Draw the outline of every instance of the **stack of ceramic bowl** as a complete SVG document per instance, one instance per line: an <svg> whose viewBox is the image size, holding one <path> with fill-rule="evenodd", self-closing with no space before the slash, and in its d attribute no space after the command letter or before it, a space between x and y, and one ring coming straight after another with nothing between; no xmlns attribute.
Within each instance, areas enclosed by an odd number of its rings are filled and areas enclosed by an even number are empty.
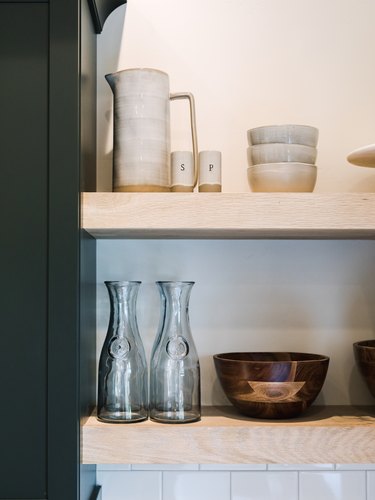
<svg viewBox="0 0 375 500"><path fill-rule="evenodd" d="M247 132L248 144L247 153L248 165L247 174L249 184L253 192L312 192L315 186L317 174L317 168L315 164L317 153L318 131L315 127L303 125L292 125L280 125L264 126L251 129Z"/></svg>

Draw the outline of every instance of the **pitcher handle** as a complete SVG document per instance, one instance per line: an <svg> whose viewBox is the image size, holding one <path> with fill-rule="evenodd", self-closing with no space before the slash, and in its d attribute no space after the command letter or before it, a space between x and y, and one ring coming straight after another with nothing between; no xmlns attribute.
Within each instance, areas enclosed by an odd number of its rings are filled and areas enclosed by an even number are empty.
<svg viewBox="0 0 375 500"><path fill-rule="evenodd" d="M170 93L170 100L185 99L189 99L190 111L191 130L192 136L193 157L194 169L194 183L193 187L195 187L197 183L198 179L198 148L197 141L196 122L195 105L194 96L190 93Z"/></svg>

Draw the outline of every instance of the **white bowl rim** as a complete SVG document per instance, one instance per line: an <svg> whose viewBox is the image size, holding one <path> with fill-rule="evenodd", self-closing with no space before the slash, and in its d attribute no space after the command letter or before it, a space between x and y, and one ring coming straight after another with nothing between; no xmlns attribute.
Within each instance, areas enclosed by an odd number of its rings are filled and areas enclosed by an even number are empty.
<svg viewBox="0 0 375 500"><path fill-rule="evenodd" d="M312 125L298 124L288 123L286 124L278 124L264 125L248 129L248 132L256 131L265 129L270 128L280 128L278 129L287 128L294 128L307 129L316 132L320 131L319 130L318 128Z"/></svg>

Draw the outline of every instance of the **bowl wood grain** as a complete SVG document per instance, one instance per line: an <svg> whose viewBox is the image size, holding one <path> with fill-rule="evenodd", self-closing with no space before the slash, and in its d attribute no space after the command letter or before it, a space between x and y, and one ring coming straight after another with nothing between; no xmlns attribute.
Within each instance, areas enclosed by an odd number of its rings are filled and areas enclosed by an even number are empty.
<svg viewBox="0 0 375 500"><path fill-rule="evenodd" d="M375 340L363 340L365 341L360 341L353 344L354 355L355 357L356 363L365 382L367 386L373 397L375 397Z"/></svg>
<svg viewBox="0 0 375 500"><path fill-rule="evenodd" d="M329 357L323 355L293 352L234 352L213 355L216 371L223 390L230 401L242 414L252 417L274 419L282 419L296 417L309 407L318 395L326 378L329 362Z"/></svg>

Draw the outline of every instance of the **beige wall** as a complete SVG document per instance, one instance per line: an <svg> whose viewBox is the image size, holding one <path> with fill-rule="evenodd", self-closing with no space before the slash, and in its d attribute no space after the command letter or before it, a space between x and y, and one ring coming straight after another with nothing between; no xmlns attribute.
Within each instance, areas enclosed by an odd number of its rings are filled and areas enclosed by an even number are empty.
<svg viewBox="0 0 375 500"><path fill-rule="evenodd" d="M110 189L111 153L111 136L110 122L112 94L102 75L129 67L153 67L165 70L170 75L171 91L190 91L195 95L200 149L217 149L223 152L223 190L229 192L249 191L246 176L246 129L260 125L278 123L303 123L317 126L320 130L317 191L366 191L375 189L375 172L369 169L353 167L346 162L346 155L354 149L375 142L375 67L373 63L375 3L370 0L213 0L128 0L127 6L116 10L106 22L102 35L98 38L99 142L100 189ZM190 149L187 106L184 102L174 102L172 106L172 149Z"/></svg>

